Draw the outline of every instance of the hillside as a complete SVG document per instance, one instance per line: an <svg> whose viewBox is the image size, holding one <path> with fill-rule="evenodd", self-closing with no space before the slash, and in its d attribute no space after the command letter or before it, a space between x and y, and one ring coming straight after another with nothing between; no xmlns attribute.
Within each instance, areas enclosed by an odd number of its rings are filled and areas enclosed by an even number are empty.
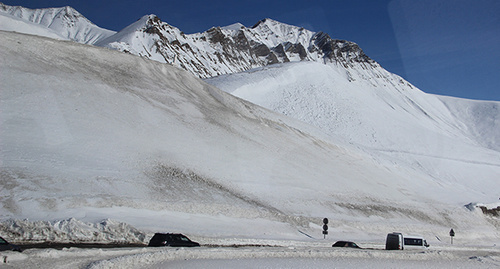
<svg viewBox="0 0 500 269"><path fill-rule="evenodd" d="M468 199L472 201L494 201L498 199L497 182L500 171L500 152L498 146L500 127L498 107L500 102L484 101L476 101L444 97L427 94L380 67L363 68L355 65L347 69L340 65L301 62L267 67L250 71L207 79L206 81L234 95L251 102L318 127L328 134L341 137L350 143L364 150L379 162L390 167L394 166L405 167L422 172L439 184L454 190L457 183L470 191L466 196L450 194L450 199L457 203L465 203Z"/></svg>
<svg viewBox="0 0 500 269"><path fill-rule="evenodd" d="M450 226L462 229L467 240L497 235L495 226L478 211L468 211L450 197L474 197L475 190L458 180L452 188L411 167L399 165L387 166L337 136L327 135L317 128L234 97L207 84L183 70L135 56L86 45L14 33L0 32L2 103L0 143L1 155L1 219L52 220L73 217L80 220L94 222L107 218L129 223L140 229L178 231L205 236L264 238L304 238L297 230L318 234L318 221L327 216L331 218L331 226L337 236L379 237L388 231L409 229L428 236L445 234Z"/></svg>

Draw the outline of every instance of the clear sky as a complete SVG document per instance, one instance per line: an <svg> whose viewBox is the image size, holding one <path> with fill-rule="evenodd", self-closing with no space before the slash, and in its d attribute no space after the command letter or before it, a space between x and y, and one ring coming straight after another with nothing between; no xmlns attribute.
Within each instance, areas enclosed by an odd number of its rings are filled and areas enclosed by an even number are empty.
<svg viewBox="0 0 500 269"><path fill-rule="evenodd" d="M310 0L290 0L286 1L256 0L247 1L221 0L204 1L196 0L173 1L167 0L0 0L6 5L18 5L30 8L37 8L69 6L73 7L94 23L103 28L119 31L144 15L155 14L163 21L172 25L187 33L202 32L214 26L224 26L239 22L250 28L261 19L269 18L315 31L327 32L332 38L349 40L358 43L368 56L380 63L386 69L401 76L425 92L474 99L500 101L500 1L496 0Z"/></svg>

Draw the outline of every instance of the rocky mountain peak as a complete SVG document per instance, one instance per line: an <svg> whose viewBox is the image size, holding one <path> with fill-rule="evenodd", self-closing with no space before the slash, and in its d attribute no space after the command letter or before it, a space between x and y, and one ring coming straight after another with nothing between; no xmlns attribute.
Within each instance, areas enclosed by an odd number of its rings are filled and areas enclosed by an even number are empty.
<svg viewBox="0 0 500 269"><path fill-rule="evenodd" d="M171 40L173 38L169 36L173 33L181 35L183 35L183 34L179 29L172 26L167 23L163 22L159 17L153 14L149 15L143 16L144 20L144 24L142 30L144 32L150 34L154 36L157 36L163 39L164 38Z"/></svg>

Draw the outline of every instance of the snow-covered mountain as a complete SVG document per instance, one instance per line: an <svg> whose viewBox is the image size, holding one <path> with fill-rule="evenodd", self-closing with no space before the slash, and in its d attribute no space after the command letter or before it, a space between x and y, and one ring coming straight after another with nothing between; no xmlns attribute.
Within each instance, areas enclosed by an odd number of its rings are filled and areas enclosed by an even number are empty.
<svg viewBox="0 0 500 269"><path fill-rule="evenodd" d="M436 235L444 237L450 227L467 231L464 241L479 238L498 238L494 222L477 210L470 212L462 206L467 202L482 201L496 192L497 188L485 188L457 180L450 185L431 177L410 165L381 163L356 147L344 142L343 137L326 135L318 129L284 115L275 113L221 91L178 68L138 57L96 47L13 33L0 32L1 95L2 111L0 120L1 198L0 219L52 220L73 217L80 220L94 222L109 218L129 223L140 229L178 231L203 236L262 238L304 238L297 229L309 234L320 233L319 221L324 217L330 217L331 232L340 238L355 235L364 238L380 238L388 231L409 229L432 238Z"/></svg>
<svg viewBox="0 0 500 269"><path fill-rule="evenodd" d="M301 61L314 61L324 63L335 63L346 68L347 74L352 67L373 70L382 69L379 64L368 57L357 44L349 41L333 39L327 34L323 32L313 32L303 28L286 24L270 19L265 19L260 21L252 27L248 28L239 23L223 27L214 27L202 33L185 34L179 29L164 22L155 15L146 15L117 33L97 27L71 7L39 9L33 10L20 7L8 6L0 3L0 14L7 13L16 16L25 20L49 27L68 39L81 43L86 43L115 49L161 62L168 63L186 70L201 78L208 78L225 74L230 74L278 63ZM398 83L409 84L400 78ZM380 76L377 71L369 76Z"/></svg>
<svg viewBox="0 0 500 269"><path fill-rule="evenodd" d="M114 31L101 28L91 22L76 10L68 6L59 8L31 9L19 6L10 6L0 3L0 16L5 16L7 14L15 18L19 18L25 21L45 27L57 33L63 37L80 43L88 44L92 44L115 33ZM7 22L5 19L2 23L2 28L7 27L12 21ZM18 31L23 32L29 31L31 28L23 27L18 29ZM38 34L45 36L47 36L39 31ZM33 32L26 32L32 34L36 34Z"/></svg>
<svg viewBox="0 0 500 269"><path fill-rule="evenodd" d="M243 71L272 64L294 61L307 61L336 62L349 67L353 62L362 63L367 66L379 66L365 54L355 43L330 38L326 33L320 32L316 33L303 28L289 25L269 19L262 20L249 29L238 23L225 27L214 27L203 33L185 34L179 29L161 21L156 15L147 15L118 33L97 43L96 45L109 47L180 67L191 72L199 77L204 78Z"/></svg>
<svg viewBox="0 0 500 269"><path fill-rule="evenodd" d="M479 202L488 203L498 200L500 166L498 102L473 101L425 94L401 78L386 71L362 52L356 44L267 19L250 28L237 24L188 35L152 15L145 16L116 34L78 36L75 31L83 20L69 9L28 10L1 5L2 30L12 31L21 23L26 32L114 48L140 57L92 46L0 31L1 80L0 147L0 219L54 220L73 217L82 221L94 222L111 218L148 230L180 231L203 236L262 238L297 238L320 231L321 218L330 217L331 232L341 238L355 235L364 238L377 238L396 230L423 234L429 238L444 237L451 226L466 232L464 241L482 238L498 242L498 219L483 215L480 210L468 211L462 205ZM43 27L46 20L67 30L66 34ZM223 74L229 74L205 80L229 93L222 91L195 77L207 78ZM74 29L63 14L73 14Z"/></svg>

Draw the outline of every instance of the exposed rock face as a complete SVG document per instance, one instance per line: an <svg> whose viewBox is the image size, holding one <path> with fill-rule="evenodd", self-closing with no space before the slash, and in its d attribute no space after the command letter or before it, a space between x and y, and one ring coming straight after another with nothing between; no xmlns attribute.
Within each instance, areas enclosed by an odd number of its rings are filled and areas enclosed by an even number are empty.
<svg viewBox="0 0 500 269"><path fill-rule="evenodd" d="M328 34L322 32L318 32L313 38L313 42L316 47L320 50L323 55L323 58L332 62L342 63L348 66L353 62L364 63L371 66L376 62L369 58L356 43L343 40L335 40L331 38Z"/></svg>

